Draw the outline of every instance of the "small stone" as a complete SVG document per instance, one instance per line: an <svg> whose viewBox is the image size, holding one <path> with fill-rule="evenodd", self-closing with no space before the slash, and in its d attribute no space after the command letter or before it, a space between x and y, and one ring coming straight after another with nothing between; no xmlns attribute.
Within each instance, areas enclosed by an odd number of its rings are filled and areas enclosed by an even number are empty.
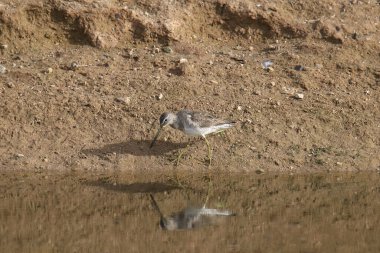
<svg viewBox="0 0 380 253"><path fill-rule="evenodd" d="M336 162L336 165L341 166L344 164L341 162Z"/></svg>
<svg viewBox="0 0 380 253"><path fill-rule="evenodd" d="M50 74L51 73L53 72L53 69L49 67L46 71L46 73Z"/></svg>
<svg viewBox="0 0 380 253"><path fill-rule="evenodd" d="M237 106L237 110L240 111L242 110L242 106Z"/></svg>
<svg viewBox="0 0 380 253"><path fill-rule="evenodd" d="M25 157L23 154L19 153L20 154L16 154L15 157L17 158L21 158Z"/></svg>
<svg viewBox="0 0 380 253"><path fill-rule="evenodd" d="M0 49L7 49L8 47L8 45L6 44L0 44Z"/></svg>
<svg viewBox="0 0 380 253"><path fill-rule="evenodd" d="M177 74L178 75L192 75L192 74L194 71L194 66L190 64L188 64L185 62L183 63L179 63L177 69L176 68Z"/></svg>
<svg viewBox="0 0 380 253"><path fill-rule="evenodd" d="M269 83L271 84L270 85L273 87L277 84L273 81Z"/></svg>
<svg viewBox="0 0 380 253"><path fill-rule="evenodd" d="M172 53L173 52L172 48L171 48L168 46L164 47L162 49L163 52L168 53Z"/></svg>
<svg viewBox="0 0 380 253"><path fill-rule="evenodd" d="M256 95L261 96L262 95L261 91L257 90L253 91L253 94Z"/></svg>
<svg viewBox="0 0 380 253"><path fill-rule="evenodd" d="M77 70L79 68L79 64L75 62L72 62L70 65L69 69L72 70Z"/></svg>
<svg viewBox="0 0 380 253"><path fill-rule="evenodd" d="M249 48L249 51L253 51L254 49L253 45L252 47L251 45Z"/></svg>
<svg viewBox="0 0 380 253"><path fill-rule="evenodd" d="M6 68L2 65L0 65L0 74L5 74L6 72Z"/></svg>
<svg viewBox="0 0 380 253"><path fill-rule="evenodd" d="M179 61L180 64L183 64L188 62L189 61L185 58L181 58Z"/></svg>
<svg viewBox="0 0 380 253"><path fill-rule="evenodd" d="M304 71L307 69L303 66L301 65L297 65L293 68L297 71Z"/></svg>
<svg viewBox="0 0 380 253"><path fill-rule="evenodd" d="M269 70L273 64L273 62L269 60L266 60L262 62L262 68L266 70Z"/></svg>
<svg viewBox="0 0 380 253"><path fill-rule="evenodd" d="M10 82L9 82L6 84L8 88L12 88L15 87L14 83Z"/></svg>
<svg viewBox="0 0 380 253"><path fill-rule="evenodd" d="M116 47L116 46L118 43L118 41L113 35L105 33L96 32L94 33L90 33L89 36L92 43L92 44L98 48L102 48L103 49Z"/></svg>
<svg viewBox="0 0 380 253"><path fill-rule="evenodd" d="M156 54L160 52L161 51L160 48L159 48L155 46L154 46L152 51L154 52L152 53L156 53Z"/></svg>
<svg viewBox="0 0 380 253"><path fill-rule="evenodd" d="M160 93L157 97L158 100L164 99L162 98L164 97L162 93Z"/></svg>
<svg viewBox="0 0 380 253"><path fill-rule="evenodd" d="M44 162L48 162L48 158L43 158L42 161Z"/></svg>
<svg viewBox="0 0 380 253"><path fill-rule="evenodd" d="M304 94L300 93L295 93L294 98L302 100L304 98Z"/></svg>
<svg viewBox="0 0 380 253"><path fill-rule="evenodd" d="M262 174L266 171L263 169L256 169L255 172L257 174Z"/></svg>
<svg viewBox="0 0 380 253"><path fill-rule="evenodd" d="M322 69L323 67L323 65L321 64L315 64L315 67L318 69Z"/></svg>
<svg viewBox="0 0 380 253"><path fill-rule="evenodd" d="M217 84L219 83L215 80L210 80L210 83L213 84Z"/></svg>
<svg viewBox="0 0 380 253"><path fill-rule="evenodd" d="M116 100L114 101L124 104L130 104L130 97L119 97L114 99Z"/></svg>

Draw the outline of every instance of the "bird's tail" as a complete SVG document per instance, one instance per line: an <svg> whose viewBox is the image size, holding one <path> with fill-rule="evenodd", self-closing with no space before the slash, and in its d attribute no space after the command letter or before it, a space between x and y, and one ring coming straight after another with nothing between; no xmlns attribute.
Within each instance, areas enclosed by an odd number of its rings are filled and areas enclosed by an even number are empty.
<svg viewBox="0 0 380 253"><path fill-rule="evenodd" d="M203 215L214 216L232 216L236 215L236 214L230 211L226 210L222 210L206 208L202 208L201 210L201 214Z"/></svg>

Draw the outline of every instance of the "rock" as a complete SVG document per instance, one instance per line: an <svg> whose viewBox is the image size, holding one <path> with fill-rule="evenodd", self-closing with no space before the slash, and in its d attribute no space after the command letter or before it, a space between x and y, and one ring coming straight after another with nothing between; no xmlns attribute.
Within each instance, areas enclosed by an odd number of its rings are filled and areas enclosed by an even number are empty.
<svg viewBox="0 0 380 253"><path fill-rule="evenodd" d="M115 98L115 101L123 104L130 104L130 97L119 97Z"/></svg>
<svg viewBox="0 0 380 253"><path fill-rule="evenodd" d="M323 65L321 64L315 64L315 67L318 69L322 69L323 67Z"/></svg>
<svg viewBox="0 0 380 253"><path fill-rule="evenodd" d="M5 66L4 66L0 64L0 74L5 74L7 70L6 70Z"/></svg>
<svg viewBox="0 0 380 253"><path fill-rule="evenodd" d="M294 96L294 98L301 100L304 98L304 94L300 93L295 93Z"/></svg>
<svg viewBox="0 0 380 253"><path fill-rule="evenodd" d="M17 154L14 156L18 159L23 158L26 156L20 153Z"/></svg>
<svg viewBox="0 0 380 253"><path fill-rule="evenodd" d="M0 44L0 49L3 49L4 50L8 48L8 45L6 44Z"/></svg>
<svg viewBox="0 0 380 253"><path fill-rule="evenodd" d="M188 63L188 60L185 58L181 58L179 61L180 64L187 63Z"/></svg>
<svg viewBox="0 0 380 253"><path fill-rule="evenodd" d="M49 67L46 71L46 73L50 74L51 73L53 72L53 69Z"/></svg>
<svg viewBox="0 0 380 253"><path fill-rule="evenodd" d="M102 48L103 49L116 47L118 40L113 36L109 34L96 32L91 34L90 33L90 37L93 45L98 48Z"/></svg>
<svg viewBox="0 0 380 253"><path fill-rule="evenodd" d="M262 95L261 91L257 90L253 91L253 94L256 95L261 96Z"/></svg>
<svg viewBox="0 0 380 253"><path fill-rule="evenodd" d="M79 68L79 64L75 62L72 62L69 67L70 70L74 70L73 71L78 69Z"/></svg>
<svg viewBox="0 0 380 253"><path fill-rule="evenodd" d="M15 87L14 83L10 82L9 82L6 84L8 88L12 88Z"/></svg>
<svg viewBox="0 0 380 253"><path fill-rule="evenodd" d="M263 169L256 169L255 172L257 174L262 174L266 171Z"/></svg>
<svg viewBox="0 0 380 253"><path fill-rule="evenodd" d="M164 99L162 98L164 97L162 93L160 93L157 97L158 100Z"/></svg>
<svg viewBox="0 0 380 253"><path fill-rule="evenodd" d="M171 47L167 46L166 46L162 48L162 51L166 53L172 53L173 51L173 49Z"/></svg>
<svg viewBox="0 0 380 253"><path fill-rule="evenodd" d="M177 68L176 71L178 74L179 75L190 75L194 72L194 68L191 64L185 63L179 63Z"/></svg>
<svg viewBox="0 0 380 253"><path fill-rule="evenodd" d="M297 71L304 71L307 69L303 66L301 65L297 65L293 68Z"/></svg>
<svg viewBox="0 0 380 253"><path fill-rule="evenodd" d="M156 54L159 53L160 53L161 50L159 50L161 49L155 46L153 46L152 52Z"/></svg>
<svg viewBox="0 0 380 253"><path fill-rule="evenodd" d="M263 64L261 64L264 70L269 70L273 64L273 62L269 60L266 60L261 63Z"/></svg>
<svg viewBox="0 0 380 253"><path fill-rule="evenodd" d="M237 106L237 108L235 108L239 111L242 111L242 106Z"/></svg>

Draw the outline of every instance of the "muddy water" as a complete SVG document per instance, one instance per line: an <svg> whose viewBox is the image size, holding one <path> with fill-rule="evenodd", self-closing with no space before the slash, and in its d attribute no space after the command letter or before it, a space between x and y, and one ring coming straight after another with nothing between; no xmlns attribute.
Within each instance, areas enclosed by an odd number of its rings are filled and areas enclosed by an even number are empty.
<svg viewBox="0 0 380 253"><path fill-rule="evenodd" d="M175 174L171 171L148 172L104 172L2 171L0 179L0 252L220 252L380 252L380 175L376 173L335 173L313 174L257 174L216 172L212 173L212 188L209 192L208 175L186 172ZM191 230L173 231L164 231L159 228L160 217L152 204L149 194L153 195L163 215L169 215L186 207L201 207L209 196L207 207L233 211L237 216L227 217L216 224Z"/></svg>

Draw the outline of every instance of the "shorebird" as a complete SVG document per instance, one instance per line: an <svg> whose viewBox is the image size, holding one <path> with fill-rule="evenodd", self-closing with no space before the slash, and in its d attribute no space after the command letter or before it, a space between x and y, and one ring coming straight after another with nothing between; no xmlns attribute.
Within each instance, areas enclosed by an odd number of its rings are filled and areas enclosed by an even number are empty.
<svg viewBox="0 0 380 253"><path fill-rule="evenodd" d="M193 136L200 136L204 139L206 143L208 148L208 153L209 163L211 166L211 147L206 137L209 134L221 132L232 127L236 125L236 121L222 119L215 117L209 113L201 112L197 112L186 110L182 110L176 113L166 112L161 115L159 121L160 127L155 136L150 146L152 148L158 137L162 129L168 125L175 129L177 129L188 135ZM180 154L178 158L179 159L181 154Z"/></svg>
<svg viewBox="0 0 380 253"><path fill-rule="evenodd" d="M206 208L206 204L201 208L187 208L180 211L169 216L164 216L158 206L152 194L150 194L151 201L154 208L160 216L160 225L161 229L170 231L177 230L191 229L214 224L217 222L217 217L225 216L235 216L236 214L231 212L227 210L222 210Z"/></svg>

